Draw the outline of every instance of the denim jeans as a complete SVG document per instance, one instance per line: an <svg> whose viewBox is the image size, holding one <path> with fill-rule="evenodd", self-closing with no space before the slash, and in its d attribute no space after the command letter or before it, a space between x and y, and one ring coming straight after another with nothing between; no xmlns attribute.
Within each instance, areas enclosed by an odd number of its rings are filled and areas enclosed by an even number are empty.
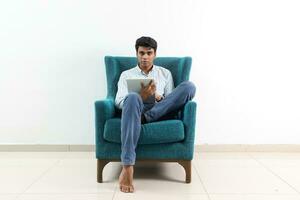
<svg viewBox="0 0 300 200"><path fill-rule="evenodd" d="M186 104L190 100L194 97L196 89L194 84L189 81L185 81L180 84L167 96L162 100L152 105L144 105L142 99L139 94L135 93L129 93L126 97L124 101L122 112L121 121L121 160L123 165L135 165L136 155L135 150L137 146L138 140L140 135L141 125L141 114L143 113L145 117L147 122L153 122L164 116L169 113L177 110Z"/></svg>

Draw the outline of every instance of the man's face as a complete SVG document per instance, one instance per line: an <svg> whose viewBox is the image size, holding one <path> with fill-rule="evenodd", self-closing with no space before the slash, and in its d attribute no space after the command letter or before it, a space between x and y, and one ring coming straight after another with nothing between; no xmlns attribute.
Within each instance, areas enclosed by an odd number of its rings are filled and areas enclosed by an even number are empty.
<svg viewBox="0 0 300 200"><path fill-rule="evenodd" d="M156 54L153 48L149 47L145 47L139 46L138 50L137 51L137 55L139 66L144 69L148 69L152 67L154 59L155 59L156 55Z"/></svg>

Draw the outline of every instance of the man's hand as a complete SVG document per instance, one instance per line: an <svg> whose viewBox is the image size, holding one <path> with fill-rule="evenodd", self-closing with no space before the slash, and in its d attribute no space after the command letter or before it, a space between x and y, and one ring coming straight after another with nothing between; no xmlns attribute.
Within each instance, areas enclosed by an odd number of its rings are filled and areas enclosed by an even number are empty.
<svg viewBox="0 0 300 200"><path fill-rule="evenodd" d="M156 90L156 86L153 80L151 80L149 84L146 87L142 82L141 84L141 88L140 95L142 98L144 102L145 100L149 98L147 97L154 95Z"/></svg>
<svg viewBox="0 0 300 200"><path fill-rule="evenodd" d="M163 97L160 95L156 93L155 94L155 99L158 103L161 99L162 100Z"/></svg>

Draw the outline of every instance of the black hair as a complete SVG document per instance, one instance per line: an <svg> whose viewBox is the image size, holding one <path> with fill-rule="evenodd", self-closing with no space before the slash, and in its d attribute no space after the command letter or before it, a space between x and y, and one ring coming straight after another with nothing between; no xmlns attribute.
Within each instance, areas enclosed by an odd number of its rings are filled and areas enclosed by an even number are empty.
<svg viewBox="0 0 300 200"><path fill-rule="evenodd" d="M141 46L144 47L149 47L154 49L154 52L156 52L157 48L157 43L153 38L149 37L145 37L145 36L138 38L136 41L135 48L137 53L139 47Z"/></svg>

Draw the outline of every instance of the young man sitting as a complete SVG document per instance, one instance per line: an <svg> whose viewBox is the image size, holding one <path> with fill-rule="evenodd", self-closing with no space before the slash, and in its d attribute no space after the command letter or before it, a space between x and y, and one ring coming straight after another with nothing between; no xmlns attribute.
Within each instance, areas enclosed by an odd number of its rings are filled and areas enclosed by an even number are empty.
<svg viewBox="0 0 300 200"><path fill-rule="evenodd" d="M140 134L141 124L153 122L159 119L167 114L180 108L194 97L196 89L194 84L189 81L182 82L175 89L171 72L165 68L153 65L153 62L156 56L157 43L153 38L147 37L142 37L136 40L135 48L138 61L138 66L123 72L122 73L118 82L118 90L116 96L115 103L118 108L122 109L121 124L121 160L123 167L119 179L120 190L123 192L134 192L133 180L134 168L136 157L136 152L135 152ZM128 93L126 79L130 78L150 78L154 80L147 85L142 85L141 93Z"/></svg>

